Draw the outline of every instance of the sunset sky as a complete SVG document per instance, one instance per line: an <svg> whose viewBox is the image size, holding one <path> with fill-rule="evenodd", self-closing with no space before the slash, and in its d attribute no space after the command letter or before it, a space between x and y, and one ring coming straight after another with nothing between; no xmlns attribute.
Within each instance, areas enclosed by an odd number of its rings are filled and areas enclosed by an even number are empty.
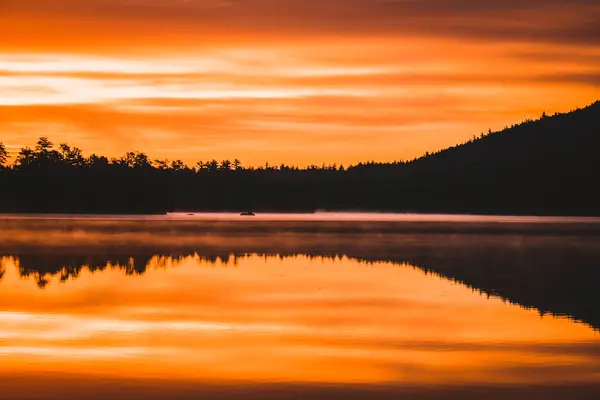
<svg viewBox="0 0 600 400"><path fill-rule="evenodd" d="M367 160L387 161L410 158L464 141L474 135L547 112L566 111L600 99L600 3L596 0L81 0L0 0L0 139L13 153L22 146L31 146L42 135L83 148L87 154L94 152L116 157L131 149L145 151L153 158L182 159L190 164L207 159L239 158L244 164L285 163L297 164L350 163Z"/></svg>

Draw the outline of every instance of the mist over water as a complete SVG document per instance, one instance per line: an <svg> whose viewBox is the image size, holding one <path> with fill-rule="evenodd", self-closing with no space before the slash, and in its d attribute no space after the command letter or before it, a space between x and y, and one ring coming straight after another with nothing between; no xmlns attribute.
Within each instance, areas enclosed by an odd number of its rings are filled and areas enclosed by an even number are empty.
<svg viewBox="0 0 600 400"><path fill-rule="evenodd" d="M164 215L103 215L83 214L79 215L25 214L0 214L0 219L10 220L8 219L61 220L99 220L162 221L267 221L326 221L333 222L337 221L348 222L429 222L448 223L461 222L484 223L561 223L565 224L574 223L600 223L600 217L546 216L522 216L488 215L441 214L367 212L327 212L323 211L312 213L259 213L251 217L246 217L236 213L226 213L184 212L168 213Z"/></svg>

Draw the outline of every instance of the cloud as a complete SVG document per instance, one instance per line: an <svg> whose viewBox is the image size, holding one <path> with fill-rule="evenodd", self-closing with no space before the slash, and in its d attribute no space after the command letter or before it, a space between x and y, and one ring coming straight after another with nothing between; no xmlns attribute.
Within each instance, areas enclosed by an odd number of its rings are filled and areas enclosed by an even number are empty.
<svg viewBox="0 0 600 400"><path fill-rule="evenodd" d="M460 142L490 128L496 129L545 112L566 111L598 99L600 61L600 2L580 0L480 1L470 0L179 0L0 0L0 95L0 127L3 141L12 147L30 144L42 133L92 151L116 156L132 149L145 150L157 157L182 158L188 162L211 157L242 158L246 163L287 162L299 164L409 158Z"/></svg>
<svg viewBox="0 0 600 400"><path fill-rule="evenodd" d="M600 3L592 0L538 0L520 1L516 0L498 1L466 0L325 0L308 2L304 0L235 0L225 1L203 0L174 1L152 0L87 0L3 0L3 11L8 17L22 15L49 17L67 20L92 20L103 25L119 27L113 23L124 21L132 26L152 26L167 31L178 31L187 35L201 35L211 31L227 34L268 34L272 36L373 35L401 35L454 37L472 40L517 41L544 42L595 46L600 44ZM139 33L123 31L122 40L126 41L129 35L135 36ZM112 36L115 32L107 31L106 36Z"/></svg>

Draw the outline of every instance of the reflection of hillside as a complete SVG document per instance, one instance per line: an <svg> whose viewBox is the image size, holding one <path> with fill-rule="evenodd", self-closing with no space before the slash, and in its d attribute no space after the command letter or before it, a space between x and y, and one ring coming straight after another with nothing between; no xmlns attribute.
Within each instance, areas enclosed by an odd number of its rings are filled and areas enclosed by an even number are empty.
<svg viewBox="0 0 600 400"><path fill-rule="evenodd" d="M53 275L63 281L76 278L84 268L96 273L109 268L117 268L129 275L143 274L150 268L169 268L183 257L193 256L206 265L219 264L224 260L235 262L235 258L249 254L257 254L285 257L299 255L331 258L345 256L363 262L386 261L414 265L427 272L458 281L484 293L500 297L527 308L537 308L540 312L568 316L585 322L596 328L600 328L600 292L596 289L600 278L600 245L598 237L554 236L399 234L373 235L310 235L294 234L237 238L210 236L194 236L178 241L144 235L137 241L132 238L121 245L103 245L100 239L95 246L79 246L75 240L69 246L50 244L0 246L0 254L10 254L18 258L18 269L21 276L34 278L40 287L44 287ZM1 265L8 264L5 258ZM5 272L2 266L0 276Z"/></svg>

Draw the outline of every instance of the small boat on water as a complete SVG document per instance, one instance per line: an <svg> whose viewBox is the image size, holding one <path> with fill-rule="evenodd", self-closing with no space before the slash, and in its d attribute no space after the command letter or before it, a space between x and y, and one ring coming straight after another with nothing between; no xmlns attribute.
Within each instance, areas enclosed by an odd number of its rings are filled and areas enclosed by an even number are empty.
<svg viewBox="0 0 600 400"><path fill-rule="evenodd" d="M256 216L256 214L252 212L244 212L239 215L243 216Z"/></svg>

